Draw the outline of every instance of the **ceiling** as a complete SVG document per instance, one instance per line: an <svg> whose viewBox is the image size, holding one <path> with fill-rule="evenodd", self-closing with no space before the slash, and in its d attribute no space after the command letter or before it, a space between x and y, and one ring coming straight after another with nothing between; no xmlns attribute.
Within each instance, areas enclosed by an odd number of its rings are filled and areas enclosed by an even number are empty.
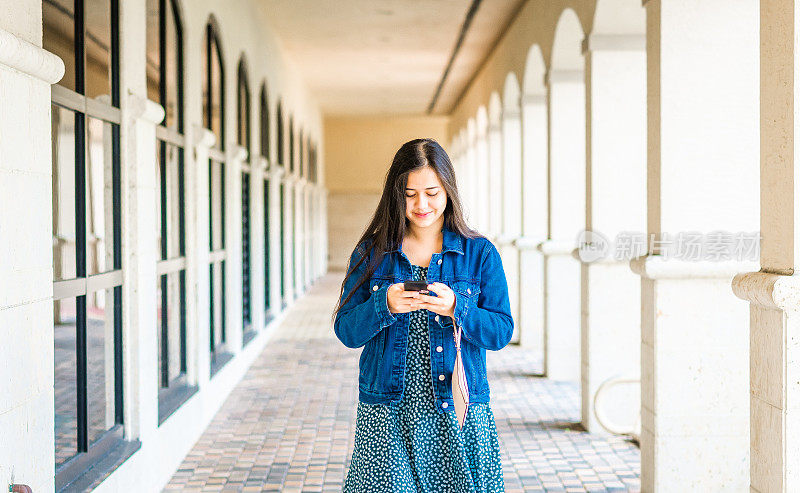
<svg viewBox="0 0 800 493"><path fill-rule="evenodd" d="M525 0L261 0L260 7L287 53L299 70L325 115L448 115ZM456 46L473 3L477 7L456 53ZM454 52L455 56L437 98L437 90Z"/></svg>

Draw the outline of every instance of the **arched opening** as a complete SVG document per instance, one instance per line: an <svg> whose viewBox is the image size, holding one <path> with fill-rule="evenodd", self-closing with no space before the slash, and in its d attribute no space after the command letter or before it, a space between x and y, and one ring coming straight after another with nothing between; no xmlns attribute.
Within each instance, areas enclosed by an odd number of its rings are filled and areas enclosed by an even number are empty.
<svg viewBox="0 0 800 493"><path fill-rule="evenodd" d="M584 37L580 22L574 10L565 9L561 14L556 27L549 70L547 74L549 145L549 201L548 240L545 245L545 293L546 305L545 352L544 365L547 376L552 379L580 383L581 367L580 355L581 265L571 255L578 234L585 226L585 101L584 62L580 47Z"/></svg>
<svg viewBox="0 0 800 493"><path fill-rule="evenodd" d="M521 206L522 190L521 171L522 143L520 103L521 89L515 73L509 72L505 79L502 98L503 109L501 121L503 166L502 183L502 217L501 234L498 240L498 244L507 276L511 313L515 320L519 320L519 254L515 244L521 233ZM518 340L519 326L515 324L512 340Z"/></svg>
<svg viewBox="0 0 800 493"><path fill-rule="evenodd" d="M547 91L545 80L546 67L540 46L535 44L528 49L524 70L523 91L521 102L522 151L521 179L523 192L521 202L521 228L522 240L517 243L520 255L520 292L525 294L526 302L519 307L519 339L521 344L543 357L544 347L544 260L536 246L547 239L548 229L548 140Z"/></svg>
<svg viewBox="0 0 800 493"><path fill-rule="evenodd" d="M237 144L247 150L247 157L241 164L241 231L242 253L241 265L243 344L247 344L255 334L255 329L253 323L253 303L252 294L254 290L252 266L252 219L253 213L252 202L251 177L253 169L251 155L251 117L250 94L247 63L243 55L239 61L237 72Z"/></svg>

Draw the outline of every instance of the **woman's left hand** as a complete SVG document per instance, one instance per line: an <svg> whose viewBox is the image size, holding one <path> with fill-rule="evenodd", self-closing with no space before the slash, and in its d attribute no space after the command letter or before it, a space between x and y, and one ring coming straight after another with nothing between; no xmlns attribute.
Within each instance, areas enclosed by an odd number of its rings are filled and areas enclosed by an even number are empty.
<svg viewBox="0 0 800 493"><path fill-rule="evenodd" d="M428 284L428 290L434 292L438 296L434 296L419 294L419 301L416 302L416 309L427 309L440 315L454 317L455 295L451 288L444 284L439 282Z"/></svg>

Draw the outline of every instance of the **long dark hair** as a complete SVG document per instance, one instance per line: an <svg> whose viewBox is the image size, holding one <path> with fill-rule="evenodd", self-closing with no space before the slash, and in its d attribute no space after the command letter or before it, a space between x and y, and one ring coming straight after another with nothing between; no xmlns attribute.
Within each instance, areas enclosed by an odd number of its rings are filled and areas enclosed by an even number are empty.
<svg viewBox="0 0 800 493"><path fill-rule="evenodd" d="M333 321L341 307L345 305L356 291L374 272L387 251L400 247L408 226L408 220L405 215L406 207L405 190L409 173L428 166L434 170L442 184L447 196L447 203L443 214L445 227L467 238L475 238L483 235L468 227L464 219L453 166L447 154L436 140L429 138L410 140L402 145L395 155L386 176L381 198L369 224L355 245L366 244L366 250L356 263L349 268L340 287L340 300L347 280L360 264L369 258L370 262L364 274L344 300L335 307L332 317Z"/></svg>

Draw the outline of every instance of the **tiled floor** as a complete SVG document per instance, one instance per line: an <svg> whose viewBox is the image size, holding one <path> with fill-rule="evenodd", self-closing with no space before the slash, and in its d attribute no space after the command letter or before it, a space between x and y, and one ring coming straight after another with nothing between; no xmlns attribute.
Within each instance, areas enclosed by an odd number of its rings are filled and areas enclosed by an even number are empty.
<svg viewBox="0 0 800 493"><path fill-rule="evenodd" d="M334 272L319 280L304 297L298 300L277 332L178 469L164 491L242 491L329 492L341 491L353 444L357 398L358 350L344 347L334 335L330 316L339 292L342 273ZM579 393L577 385L550 381L537 376L541 372L542 360L512 344L498 352L486 351L492 403L498 430L507 492L560 491L639 491L640 449L623 439L602 437L581 431L575 424L579 419Z"/></svg>

